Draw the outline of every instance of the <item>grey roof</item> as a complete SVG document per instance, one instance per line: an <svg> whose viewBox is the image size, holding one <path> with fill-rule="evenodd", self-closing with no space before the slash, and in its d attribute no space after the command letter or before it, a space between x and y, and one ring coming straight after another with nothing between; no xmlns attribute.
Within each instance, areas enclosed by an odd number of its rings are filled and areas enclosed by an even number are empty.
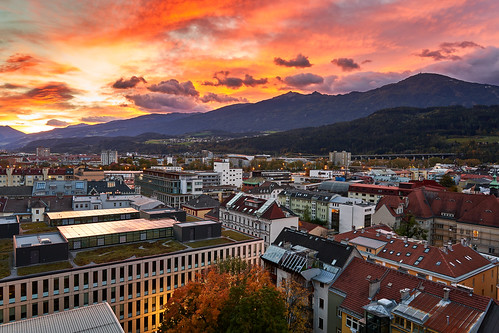
<svg viewBox="0 0 499 333"><path fill-rule="evenodd" d="M195 209L211 209L220 206L220 202L205 194L203 194L199 196L190 200L184 204L182 206Z"/></svg>
<svg viewBox="0 0 499 333"><path fill-rule="evenodd" d="M387 242L381 241L378 240L360 236L351 240L350 243L367 247L374 249L377 249L387 244Z"/></svg>
<svg viewBox="0 0 499 333"><path fill-rule="evenodd" d="M44 196L67 195L85 195L87 192L87 182L83 180L45 180L41 181L35 181L33 188L32 196Z"/></svg>
<svg viewBox="0 0 499 333"><path fill-rule="evenodd" d="M320 182L318 189L320 191L325 191L333 193L342 194L346 195L347 193L348 195L348 191L350 184L350 183L343 181L325 181L321 183Z"/></svg>
<svg viewBox="0 0 499 333"><path fill-rule="evenodd" d="M79 332L94 333L122 333L124 332L114 313L108 303L104 302L79 308L28 319L0 325L0 333L17 333L21 332L26 333L30 332L45 333L75 333Z"/></svg>
<svg viewBox="0 0 499 333"><path fill-rule="evenodd" d="M87 194L91 195L92 194L108 193L117 194L133 194L134 190L130 189L125 183L120 180L114 180L110 181L87 181Z"/></svg>
<svg viewBox="0 0 499 333"><path fill-rule="evenodd" d="M41 246L51 244L57 244L66 243L66 240L62 238L61 234L57 232L50 233L46 233L25 235L14 235L14 242L16 247L18 248L34 246Z"/></svg>
<svg viewBox="0 0 499 333"><path fill-rule="evenodd" d="M21 196L27 196L27 197L32 195L33 187L34 186L3 186L5 187L1 187L1 195L2 197Z"/></svg>
<svg viewBox="0 0 499 333"><path fill-rule="evenodd" d="M275 245L270 245L262 256L261 258L277 264L278 264L286 252L287 251L283 248L279 247Z"/></svg>

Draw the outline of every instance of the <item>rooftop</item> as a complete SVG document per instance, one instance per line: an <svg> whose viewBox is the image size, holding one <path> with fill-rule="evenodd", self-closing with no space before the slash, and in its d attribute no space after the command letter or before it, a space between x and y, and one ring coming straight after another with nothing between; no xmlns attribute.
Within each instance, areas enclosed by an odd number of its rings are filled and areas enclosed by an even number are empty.
<svg viewBox="0 0 499 333"><path fill-rule="evenodd" d="M145 219L123 220L118 221L94 223L88 224L84 224L60 226L58 228L61 234L67 239L71 239L84 237L99 236L111 234L130 232L173 227L176 221L168 218L166 219L149 220Z"/></svg>
<svg viewBox="0 0 499 333"><path fill-rule="evenodd" d="M91 210L73 211L51 212L46 213L47 217L52 220L55 219L64 219L86 217L103 216L107 215L118 214L123 214L138 213L138 211L132 208L119 208L115 209L101 209Z"/></svg>
<svg viewBox="0 0 499 333"><path fill-rule="evenodd" d="M0 333L37 332L57 332L76 333L80 332L95 333L122 333L124 332L112 309L106 302L91 305L69 310L41 316L5 324L0 326Z"/></svg>
<svg viewBox="0 0 499 333"><path fill-rule="evenodd" d="M57 231L53 233L49 233L30 235L14 235L14 243L16 248L20 248L34 246L38 246L52 244L58 244L66 242Z"/></svg>

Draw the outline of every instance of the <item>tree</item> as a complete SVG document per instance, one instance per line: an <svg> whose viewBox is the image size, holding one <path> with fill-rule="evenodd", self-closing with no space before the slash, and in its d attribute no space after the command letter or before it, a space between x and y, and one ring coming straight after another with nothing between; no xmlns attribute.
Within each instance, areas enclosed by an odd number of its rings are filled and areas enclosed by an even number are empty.
<svg viewBox="0 0 499 333"><path fill-rule="evenodd" d="M444 174L441 179L439 183L443 186L447 188L451 188L456 185L454 181L450 175L448 174Z"/></svg>
<svg viewBox="0 0 499 333"><path fill-rule="evenodd" d="M280 288L284 295L286 307L286 319L288 326L289 332L312 332L312 313L309 304L309 299L311 295L311 291L304 287L293 277L282 282Z"/></svg>
<svg viewBox="0 0 499 333"><path fill-rule="evenodd" d="M308 206L303 210L302 219L302 220L306 222L310 222L311 220L311 212L309 207Z"/></svg>
<svg viewBox="0 0 499 333"><path fill-rule="evenodd" d="M287 328L285 314L284 297L272 283L269 274L258 266L250 267L239 258L223 261L203 275L197 275L196 280L176 290L165 306L164 319L160 328L161 332L285 332Z"/></svg>
<svg viewBox="0 0 499 333"><path fill-rule="evenodd" d="M423 229L416 221L414 216L411 214L406 214L402 219L399 228L395 230L397 234L410 238L425 239L426 241L427 235L427 230Z"/></svg>

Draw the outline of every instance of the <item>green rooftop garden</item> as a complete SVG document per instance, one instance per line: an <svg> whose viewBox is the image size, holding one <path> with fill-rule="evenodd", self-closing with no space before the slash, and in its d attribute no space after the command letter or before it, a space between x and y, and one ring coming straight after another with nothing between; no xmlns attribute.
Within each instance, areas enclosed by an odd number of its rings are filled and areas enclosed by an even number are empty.
<svg viewBox="0 0 499 333"><path fill-rule="evenodd" d="M1 239L0 242L0 279L11 275L10 255L13 251L13 243L12 239Z"/></svg>
<svg viewBox="0 0 499 333"><path fill-rule="evenodd" d="M223 244L230 243L234 242L234 241L224 237L220 237L222 238L215 238L190 242L186 244L192 248L198 248Z"/></svg>
<svg viewBox="0 0 499 333"><path fill-rule="evenodd" d="M187 248L186 246L174 240L163 240L165 239L152 242L143 242L105 247L99 248L92 250L81 251L77 253L74 262L76 265L81 266L93 263L91 262L98 264L124 260L135 256L136 258L179 251Z"/></svg>
<svg viewBox="0 0 499 333"><path fill-rule="evenodd" d="M17 274L20 276L35 274L52 271L62 270L64 269L73 268L72 264L68 261L60 261L62 262L57 262L37 265L17 268Z"/></svg>
<svg viewBox="0 0 499 333"><path fill-rule="evenodd" d="M186 217L186 222L193 222L202 221L204 220L200 218L192 215L187 214Z"/></svg>
<svg viewBox="0 0 499 333"><path fill-rule="evenodd" d="M26 223L21 223L22 234L36 234L40 233L53 232L58 230L57 227L47 225L45 222L24 222Z"/></svg>
<svg viewBox="0 0 499 333"><path fill-rule="evenodd" d="M226 230L222 230L222 236L229 238L235 241L241 241L254 239L254 237L241 233L231 230L224 229Z"/></svg>

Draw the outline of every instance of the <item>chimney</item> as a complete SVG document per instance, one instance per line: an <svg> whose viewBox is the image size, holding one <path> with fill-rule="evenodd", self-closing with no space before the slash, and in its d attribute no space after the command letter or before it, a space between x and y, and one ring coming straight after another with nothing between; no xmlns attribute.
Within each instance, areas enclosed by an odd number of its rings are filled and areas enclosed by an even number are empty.
<svg viewBox="0 0 499 333"><path fill-rule="evenodd" d="M283 245L284 249L289 250L291 249L291 243L289 242L285 242Z"/></svg>
<svg viewBox="0 0 499 333"><path fill-rule="evenodd" d="M361 230L361 233L364 233L365 231L363 227Z"/></svg>
<svg viewBox="0 0 499 333"><path fill-rule="evenodd" d="M408 239L407 235L406 237L405 235L404 237L403 240L404 238L404 243L407 243Z"/></svg>
<svg viewBox="0 0 499 333"><path fill-rule="evenodd" d="M424 248L428 248L428 241L424 240L423 242L424 246Z"/></svg>
<svg viewBox="0 0 499 333"><path fill-rule="evenodd" d="M447 325L449 325L449 321L450 317L448 314L446 317Z"/></svg>
<svg viewBox="0 0 499 333"><path fill-rule="evenodd" d="M444 293L443 300L445 301L449 301L450 288L444 287L443 289Z"/></svg>
<svg viewBox="0 0 499 333"><path fill-rule="evenodd" d="M373 299L375 295L376 295L380 288L380 286L381 280L375 279L369 281L369 299Z"/></svg>
<svg viewBox="0 0 499 333"><path fill-rule="evenodd" d="M448 242L448 246L447 246L449 251L453 251L452 246L452 242L450 239Z"/></svg>
<svg viewBox="0 0 499 333"><path fill-rule="evenodd" d="M400 290L401 298L402 301L407 299L408 297L409 299L409 294L410 290L409 288L405 288Z"/></svg>
<svg viewBox="0 0 499 333"><path fill-rule="evenodd" d="M446 255L448 253L447 248L445 245L442 249L442 250Z"/></svg>

